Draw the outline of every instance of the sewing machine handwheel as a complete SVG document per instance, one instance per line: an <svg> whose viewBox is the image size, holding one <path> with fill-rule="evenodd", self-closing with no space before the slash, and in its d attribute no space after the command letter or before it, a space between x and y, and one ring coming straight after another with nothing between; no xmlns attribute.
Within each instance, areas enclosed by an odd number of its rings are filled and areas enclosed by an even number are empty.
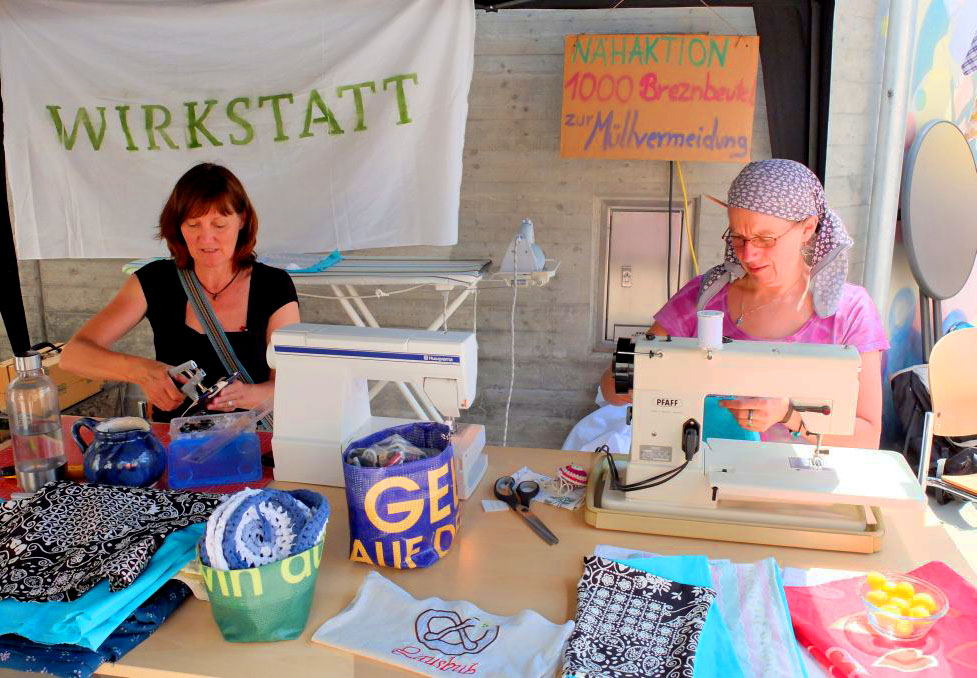
<svg viewBox="0 0 977 678"><path fill-rule="evenodd" d="M631 339L626 337L618 338L616 349L612 361L612 370L614 377L615 389L615 393L620 394L626 394L631 391L633 386L634 370L634 360L635 342Z"/></svg>

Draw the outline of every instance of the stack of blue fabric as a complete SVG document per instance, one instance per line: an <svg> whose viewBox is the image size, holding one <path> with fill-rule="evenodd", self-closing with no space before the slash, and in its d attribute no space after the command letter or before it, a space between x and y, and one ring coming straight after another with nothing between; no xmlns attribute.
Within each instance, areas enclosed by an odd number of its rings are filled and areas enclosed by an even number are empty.
<svg viewBox="0 0 977 678"><path fill-rule="evenodd" d="M105 661L116 661L151 634L189 596L187 585L169 580L195 557L196 544L204 532L205 522L222 501L222 495L54 481L22 500L0 503L0 668L83 678L89 676Z"/></svg>
<svg viewBox="0 0 977 678"><path fill-rule="evenodd" d="M170 578L195 557L195 545L204 533L204 524L195 524L169 535L133 584L117 592L111 592L109 581L105 580L71 602L24 602L11 599L0 599L0 668L64 676L89 678L104 661L116 661L152 634L190 594L189 586Z"/></svg>
<svg viewBox="0 0 977 678"><path fill-rule="evenodd" d="M793 632L779 567L772 558L750 563L733 563L727 560L710 560L701 555L664 556L617 547L601 545L594 551L597 555L645 572L686 585L708 587L716 592L716 599L710 608L702 630L695 656L693 678L712 676L735 678L742 676L776 676L784 678L808 678L800 647Z"/></svg>

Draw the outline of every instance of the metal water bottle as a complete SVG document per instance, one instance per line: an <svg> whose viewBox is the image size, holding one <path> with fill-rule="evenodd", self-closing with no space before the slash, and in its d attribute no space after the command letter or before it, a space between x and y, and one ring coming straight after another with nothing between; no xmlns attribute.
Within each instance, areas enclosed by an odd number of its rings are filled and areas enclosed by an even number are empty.
<svg viewBox="0 0 977 678"><path fill-rule="evenodd" d="M6 395L14 453L14 464L18 483L24 492L34 492L47 483L64 477L66 469L66 458L63 447L58 388L42 367L41 355L33 351L15 355L16 378L9 384Z"/></svg>

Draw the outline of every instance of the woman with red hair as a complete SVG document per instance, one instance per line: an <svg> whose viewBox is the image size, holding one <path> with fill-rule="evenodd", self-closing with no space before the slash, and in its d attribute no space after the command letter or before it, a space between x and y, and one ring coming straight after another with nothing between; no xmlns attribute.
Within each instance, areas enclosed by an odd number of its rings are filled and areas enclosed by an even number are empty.
<svg viewBox="0 0 977 678"><path fill-rule="evenodd" d="M158 237L165 241L173 258L151 262L137 271L124 285L112 301L75 334L62 352L61 367L85 377L138 383L154 406L153 418L163 422L180 415L188 404L167 370L192 359L207 373L206 385L228 374L181 286L179 269L192 271L203 290L237 357L255 383L232 382L207 407L221 411L251 409L274 395L274 374L267 365L265 352L273 330L300 320L295 287L286 272L256 262L254 251L258 226L257 215L239 179L224 167L207 163L193 167L180 178L161 212ZM156 360L111 350L112 346L144 318L148 319L153 330Z"/></svg>

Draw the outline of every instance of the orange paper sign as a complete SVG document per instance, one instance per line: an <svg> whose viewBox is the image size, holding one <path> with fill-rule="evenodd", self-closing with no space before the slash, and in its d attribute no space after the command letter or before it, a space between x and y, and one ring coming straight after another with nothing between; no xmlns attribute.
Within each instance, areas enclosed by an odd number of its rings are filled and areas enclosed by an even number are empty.
<svg viewBox="0 0 977 678"><path fill-rule="evenodd" d="M756 89L759 37L753 36L677 35L578 35L566 37L561 132L561 155L565 157L593 157L627 159L650 159L719 162L747 162L750 158Z"/></svg>

